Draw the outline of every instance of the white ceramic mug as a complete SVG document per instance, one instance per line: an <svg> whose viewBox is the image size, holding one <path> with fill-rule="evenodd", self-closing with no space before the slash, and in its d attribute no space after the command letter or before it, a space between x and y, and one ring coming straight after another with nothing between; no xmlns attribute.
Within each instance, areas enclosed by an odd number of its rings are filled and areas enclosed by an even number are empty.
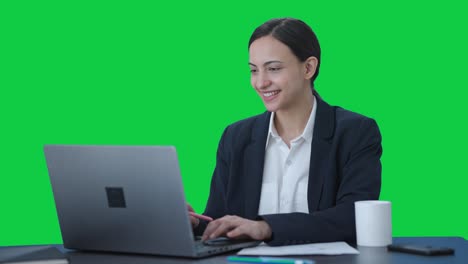
<svg viewBox="0 0 468 264"><path fill-rule="evenodd" d="M362 246L379 247L386 246L392 243L392 232L391 209L391 202L387 201L367 200L369 201L359 201L355 202L355 215L356 225L357 245Z"/></svg>

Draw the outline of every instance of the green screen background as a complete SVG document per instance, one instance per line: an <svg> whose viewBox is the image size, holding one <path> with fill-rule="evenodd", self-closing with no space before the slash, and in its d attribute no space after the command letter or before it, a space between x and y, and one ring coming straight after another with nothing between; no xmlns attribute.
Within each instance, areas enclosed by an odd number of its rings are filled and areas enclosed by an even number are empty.
<svg viewBox="0 0 468 264"><path fill-rule="evenodd" d="M466 118L468 42L467 37L467 7L464 1L353 1L308 1L243 1L239 2L173 1L145 3L133 1L125 3L94 1L87 3L76 1L45 2L41 1L1 1L0 6L0 156L0 245L61 243L61 237L42 147L46 144L176 145L178 151L187 199L197 211L203 211L207 199L211 175L214 167L217 144L223 130L228 124L264 111L264 106L251 87L249 81L247 42L254 28L270 18L289 16L303 19L316 31L323 49L321 72L316 83L317 90L328 103L358 112L376 119L383 135L383 182L381 199L393 201L393 236L460 236L468 238L466 152L468 148Z"/></svg>

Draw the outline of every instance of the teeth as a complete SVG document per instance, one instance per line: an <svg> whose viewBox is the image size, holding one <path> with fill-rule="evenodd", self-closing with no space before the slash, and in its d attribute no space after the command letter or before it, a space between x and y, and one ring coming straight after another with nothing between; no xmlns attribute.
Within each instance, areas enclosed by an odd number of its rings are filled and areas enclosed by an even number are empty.
<svg viewBox="0 0 468 264"><path fill-rule="evenodd" d="M279 93L279 91L274 91L272 92L264 93L262 94L266 97L269 97L275 95Z"/></svg>

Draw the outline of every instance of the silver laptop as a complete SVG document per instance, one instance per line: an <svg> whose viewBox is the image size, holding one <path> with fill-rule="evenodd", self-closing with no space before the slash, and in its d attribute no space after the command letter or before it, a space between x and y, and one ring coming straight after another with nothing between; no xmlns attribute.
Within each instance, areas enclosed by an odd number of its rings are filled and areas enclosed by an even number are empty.
<svg viewBox="0 0 468 264"><path fill-rule="evenodd" d="M64 246L70 249L150 254L189 257L201 257L217 254L259 244L254 241L241 241L207 245L194 238L186 205L176 150L170 146L88 146L66 145L46 145L44 149L61 230Z"/></svg>

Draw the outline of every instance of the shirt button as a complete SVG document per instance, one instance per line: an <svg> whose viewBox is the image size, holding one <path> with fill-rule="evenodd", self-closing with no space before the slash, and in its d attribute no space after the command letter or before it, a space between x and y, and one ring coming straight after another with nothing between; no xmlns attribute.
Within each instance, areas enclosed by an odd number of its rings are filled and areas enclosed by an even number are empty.
<svg viewBox="0 0 468 264"><path fill-rule="evenodd" d="M289 166L293 163L292 162L291 160L287 160L286 163L287 166Z"/></svg>

